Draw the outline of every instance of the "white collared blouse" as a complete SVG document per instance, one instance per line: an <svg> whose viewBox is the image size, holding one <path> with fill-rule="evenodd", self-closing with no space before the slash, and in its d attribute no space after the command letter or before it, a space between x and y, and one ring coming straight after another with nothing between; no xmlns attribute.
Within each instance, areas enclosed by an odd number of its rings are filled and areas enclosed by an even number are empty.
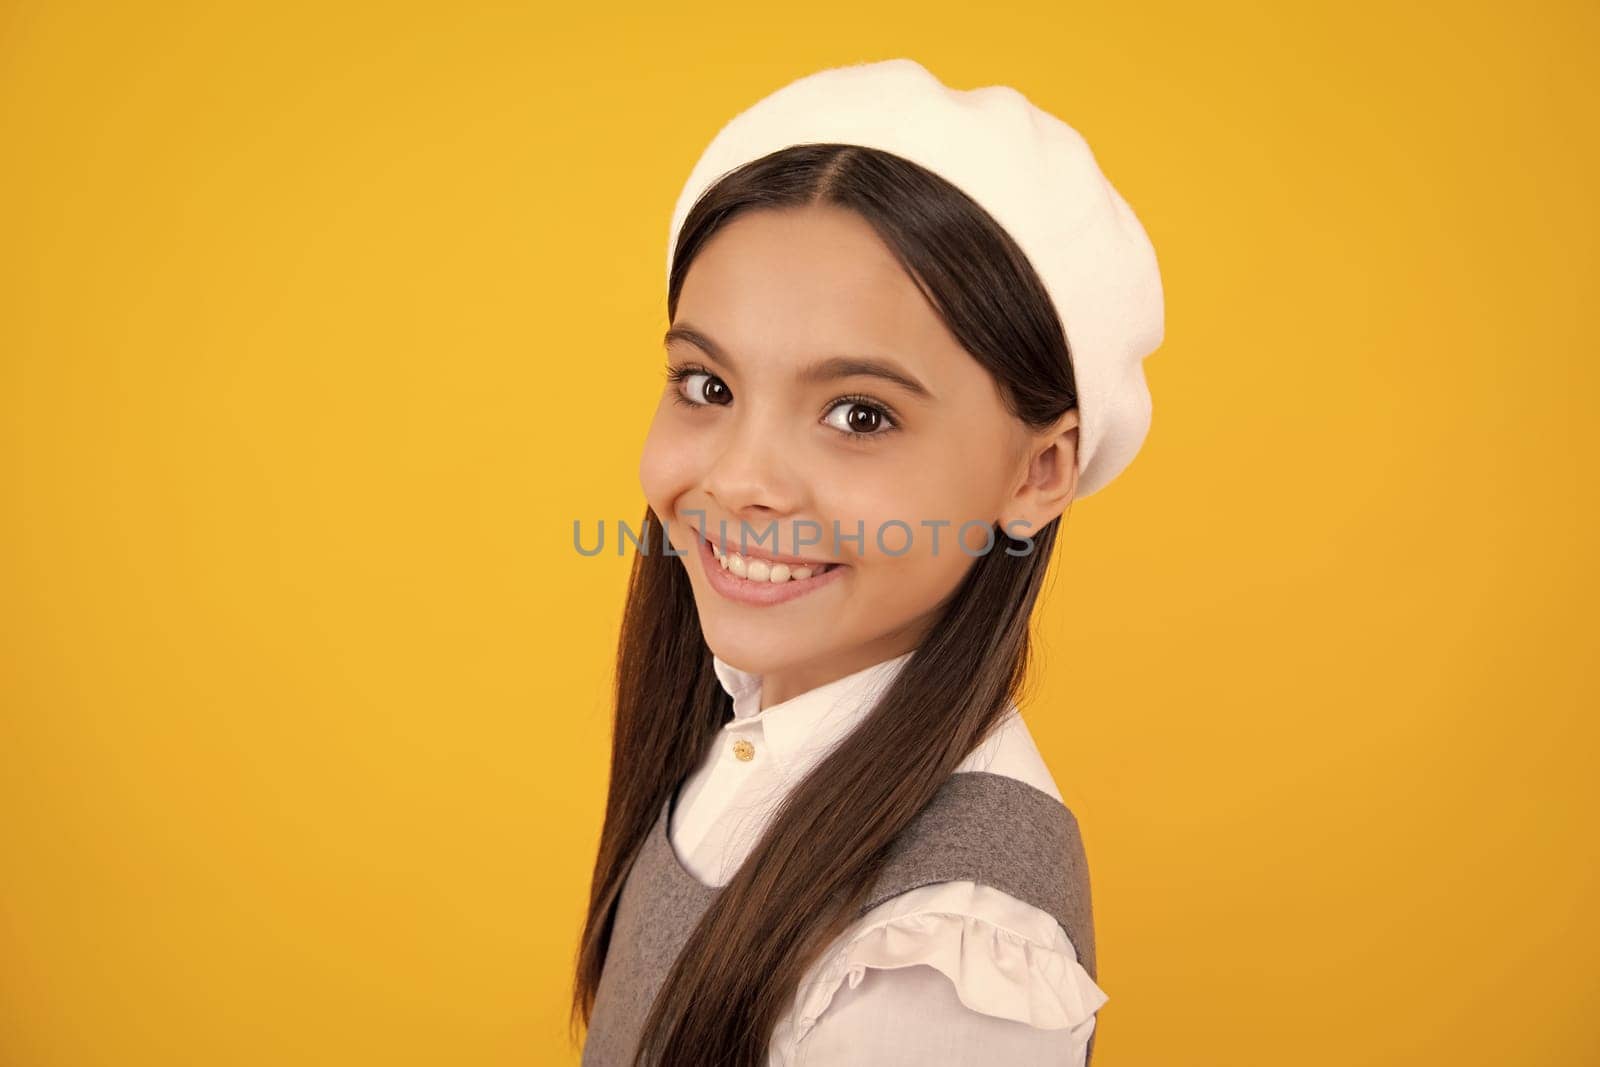
<svg viewBox="0 0 1600 1067"><path fill-rule="evenodd" d="M862 915L835 941L802 980L793 1005L773 1030L767 1067L922 1067L981 1063L1082 1067L1096 1011L1109 999L1082 967L1071 941L1053 916L994 887L962 881L935 883L902 893ZM672 814L668 837L683 866L708 886L725 886L758 839L778 800L866 716L911 654L906 653L761 710L761 679L714 657L716 675L733 700L733 715L702 765L683 783ZM1059 799L1061 795L1015 705L999 728L958 767L958 771L983 770L1020 779Z"/></svg>

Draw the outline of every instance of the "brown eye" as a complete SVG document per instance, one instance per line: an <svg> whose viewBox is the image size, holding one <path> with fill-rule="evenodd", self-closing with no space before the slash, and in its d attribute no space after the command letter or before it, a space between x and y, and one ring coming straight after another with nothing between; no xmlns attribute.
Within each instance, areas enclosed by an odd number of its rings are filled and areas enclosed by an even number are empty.
<svg viewBox="0 0 1600 1067"><path fill-rule="evenodd" d="M830 408L825 417L825 422L848 435L857 437L880 436L888 430L894 428L894 424L884 409L875 404L862 400L846 398L838 401Z"/></svg>
<svg viewBox="0 0 1600 1067"><path fill-rule="evenodd" d="M688 402L698 405L724 405L731 402L731 393L725 382L713 375L701 372L693 372L683 376L680 381L680 393Z"/></svg>

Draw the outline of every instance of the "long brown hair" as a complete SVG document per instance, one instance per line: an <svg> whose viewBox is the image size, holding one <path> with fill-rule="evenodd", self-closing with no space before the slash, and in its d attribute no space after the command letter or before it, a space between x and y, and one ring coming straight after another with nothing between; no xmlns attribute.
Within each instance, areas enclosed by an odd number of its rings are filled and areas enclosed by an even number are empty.
<svg viewBox="0 0 1600 1067"><path fill-rule="evenodd" d="M1030 654L1029 619L1047 571L1060 519L1033 532L1031 550L996 527L994 549L979 556L870 715L783 798L761 840L697 923L646 1019L636 1064L760 1067L775 1023L790 1006L804 972L854 919L890 845L970 752L998 725L1023 685ZM869 222L915 280L962 346L993 375L1010 411L1033 428L1046 428L1078 404L1066 333L1042 283L1012 238L974 200L933 172L889 152L845 144L803 144L782 149L729 172L699 198L680 230L669 278L669 323L691 262L717 229L745 211L825 204L850 208ZM611 934L613 912L631 864L670 795L701 760L731 710L712 668L685 568L667 552L660 519L646 507L642 550L635 554L618 648L610 787L577 965L570 1025L588 1025Z"/></svg>

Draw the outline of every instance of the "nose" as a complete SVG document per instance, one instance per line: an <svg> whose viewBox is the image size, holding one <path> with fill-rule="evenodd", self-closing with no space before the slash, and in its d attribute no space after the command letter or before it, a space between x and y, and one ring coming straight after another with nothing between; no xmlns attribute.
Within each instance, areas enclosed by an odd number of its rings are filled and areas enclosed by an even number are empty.
<svg viewBox="0 0 1600 1067"><path fill-rule="evenodd" d="M795 511L801 502L802 490L800 478L792 463L793 449L786 446L780 435L759 420L747 418L739 419L737 428L727 436L706 472L704 480L704 492L729 519L760 523L771 522Z"/></svg>

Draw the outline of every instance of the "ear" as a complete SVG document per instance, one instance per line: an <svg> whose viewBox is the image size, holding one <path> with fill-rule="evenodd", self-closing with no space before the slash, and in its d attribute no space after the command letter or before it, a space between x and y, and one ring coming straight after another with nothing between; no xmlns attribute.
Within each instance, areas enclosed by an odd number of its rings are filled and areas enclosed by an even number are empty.
<svg viewBox="0 0 1600 1067"><path fill-rule="evenodd" d="M1019 539L1032 536L1042 527L1063 514L1073 498L1078 479L1077 463L1079 416L1077 409L1071 409L1046 430L1030 435L1024 457L1024 467L1020 483L1002 507L999 521L1002 531Z"/></svg>

